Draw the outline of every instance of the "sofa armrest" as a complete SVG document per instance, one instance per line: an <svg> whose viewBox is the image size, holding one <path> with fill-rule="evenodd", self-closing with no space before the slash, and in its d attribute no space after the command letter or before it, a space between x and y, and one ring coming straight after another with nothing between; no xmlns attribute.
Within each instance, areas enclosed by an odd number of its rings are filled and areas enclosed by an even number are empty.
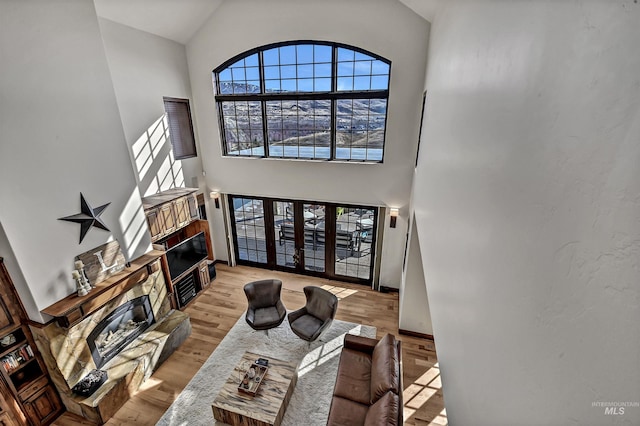
<svg viewBox="0 0 640 426"><path fill-rule="evenodd" d="M360 336L350 334L346 334L344 341L344 348L347 348L366 353L372 354L374 348L378 342L378 340Z"/></svg>

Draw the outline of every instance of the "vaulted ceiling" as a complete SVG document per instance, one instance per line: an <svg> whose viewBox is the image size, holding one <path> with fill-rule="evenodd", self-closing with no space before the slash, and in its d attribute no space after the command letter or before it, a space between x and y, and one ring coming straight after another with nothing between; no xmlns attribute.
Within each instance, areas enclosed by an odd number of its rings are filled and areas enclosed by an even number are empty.
<svg viewBox="0 0 640 426"><path fill-rule="evenodd" d="M97 13L100 17L181 43L186 44L195 33L225 0L94 0ZM428 21L432 20L440 0L398 0Z"/></svg>

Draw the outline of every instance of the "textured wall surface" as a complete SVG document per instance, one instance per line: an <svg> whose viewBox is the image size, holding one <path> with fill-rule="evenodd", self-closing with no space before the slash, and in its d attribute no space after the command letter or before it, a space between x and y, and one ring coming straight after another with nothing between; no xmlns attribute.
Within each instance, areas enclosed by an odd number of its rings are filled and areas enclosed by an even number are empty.
<svg viewBox="0 0 640 426"><path fill-rule="evenodd" d="M433 21L427 77L428 100L414 201L449 421L455 425L579 425L640 424L640 407L627 407L623 415L605 414L605 408L593 402L640 402L640 320L639 295L640 267L640 6L632 1L601 2L465 1L448 3Z"/></svg>

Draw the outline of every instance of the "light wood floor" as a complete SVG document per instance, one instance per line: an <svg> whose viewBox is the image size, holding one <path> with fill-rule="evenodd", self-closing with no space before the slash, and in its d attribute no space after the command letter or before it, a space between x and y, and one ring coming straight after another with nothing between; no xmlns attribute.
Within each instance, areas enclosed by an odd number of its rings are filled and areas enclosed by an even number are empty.
<svg viewBox="0 0 640 426"><path fill-rule="evenodd" d="M112 426L121 425L154 425L195 374L247 308L247 302L243 290L244 283L258 279L275 278L283 281L282 299L287 309L297 309L305 304L305 298L302 288L307 285L323 286L337 295L340 300L336 319L376 326L378 339L387 333L395 334L403 343L404 416L406 425L447 425L435 347L432 341L398 334L398 293L377 293L364 286L242 266L232 268L221 264L217 264L217 278L185 310L191 317L192 333L182 346L144 383L140 391L129 400L106 425ZM53 423L59 426L79 425L79 418L66 414Z"/></svg>

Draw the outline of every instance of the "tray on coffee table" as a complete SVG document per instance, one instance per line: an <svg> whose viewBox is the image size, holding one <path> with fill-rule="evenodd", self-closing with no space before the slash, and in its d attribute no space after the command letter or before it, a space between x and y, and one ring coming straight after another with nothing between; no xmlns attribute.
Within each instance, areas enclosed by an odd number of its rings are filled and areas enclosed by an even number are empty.
<svg viewBox="0 0 640 426"><path fill-rule="evenodd" d="M253 363L248 370L244 375L243 379L238 387L239 391L250 395L255 396L268 370L268 367L254 363ZM253 369L255 372L251 378L250 371Z"/></svg>

